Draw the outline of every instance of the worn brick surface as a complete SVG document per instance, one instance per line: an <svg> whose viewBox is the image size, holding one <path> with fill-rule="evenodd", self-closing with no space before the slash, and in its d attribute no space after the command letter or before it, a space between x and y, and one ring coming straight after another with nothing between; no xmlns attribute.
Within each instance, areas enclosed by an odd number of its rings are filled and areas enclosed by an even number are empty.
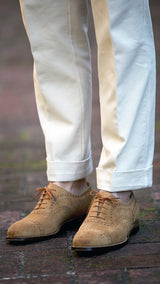
<svg viewBox="0 0 160 284"><path fill-rule="evenodd" d="M7 211L0 212L0 233L2 236L3 232L7 232L6 231L11 224L17 220L21 219L20 218L20 212L19 210L15 211L11 211L7 210Z"/></svg>
<svg viewBox="0 0 160 284"><path fill-rule="evenodd" d="M129 279L129 283L136 284L154 284L159 284L160 282L160 268L151 268L149 269L140 269L130 270L128 271Z"/></svg>
<svg viewBox="0 0 160 284"><path fill-rule="evenodd" d="M79 273L78 276L78 283L83 284L89 284L87 283L94 284L98 284L96 283L103 284L122 283L124 283L125 277L125 273L121 270L110 270L106 269L106 271L98 271L86 273Z"/></svg>
<svg viewBox="0 0 160 284"><path fill-rule="evenodd" d="M67 256L67 250L61 249L57 249L53 250L51 247L47 247L49 248L44 250L40 249L39 249L32 251L27 252L27 250L24 254L24 275L39 275L57 273L62 274L66 273L71 270L70 269L70 264L69 260Z"/></svg>
<svg viewBox="0 0 160 284"><path fill-rule="evenodd" d="M13 244L8 242L6 242L5 238L6 234L3 236L5 237L0 240L1 252L3 253L8 252L12 253L13 252L28 252L44 250L49 248L54 249L58 248L61 249L67 248L67 243L66 236L63 234L58 234L57 237L39 242L34 243L22 244L16 244L18 243Z"/></svg>
<svg viewBox="0 0 160 284"><path fill-rule="evenodd" d="M71 284L73 281L71 276L68 276L64 274L65 275L52 275L48 276L44 275L40 277L36 276L29 276L28 278L24 277L21 277L14 279L15 278L3 280L3 283L8 284L12 283L13 284L38 284L44 283L51 284L61 284L59 283ZM0 279L0 283L2 283L1 281Z"/></svg>
<svg viewBox="0 0 160 284"><path fill-rule="evenodd" d="M30 202L35 193L34 189L47 184L44 139L40 126L36 108L32 76L32 58L28 41L22 23L19 6L19 1L1 0L0 15L0 128L0 283L83 283L134 283L160 283L160 91L160 32L160 0L150 1L156 47L157 65L157 88L156 111L156 122L153 188L137 190L135 194L140 206L140 229L138 233L130 238L127 244L119 249L95 255L78 255L71 251L72 239L81 222L73 222L64 226L55 238L38 243L15 245L7 243L5 238L8 227L14 222L26 216L33 209L35 202ZM92 54L93 82L92 147L94 169L97 165L99 160L102 145L100 137L100 117L99 108L96 46L91 13L90 14L89 29ZM88 179L94 191L96 188L95 169Z"/></svg>
<svg viewBox="0 0 160 284"><path fill-rule="evenodd" d="M140 228L137 234L133 235L129 240L129 243L145 243L159 242L160 238L160 221L152 221L154 220L148 221L150 220L143 221L141 220L140 224Z"/></svg>
<svg viewBox="0 0 160 284"><path fill-rule="evenodd" d="M108 252L107 256L113 256L111 257L118 256L119 257L124 256L122 257L131 256L139 256L144 255L142 256L149 255L160 255L160 244L155 242L156 243L141 243L131 244L129 243L125 246L116 251L116 250Z"/></svg>
<svg viewBox="0 0 160 284"><path fill-rule="evenodd" d="M22 174L11 176L8 175L8 177L3 179L4 178L0 179L0 211L5 210L7 207L11 210L15 210L18 208L19 210L23 210L25 214L29 213L33 208L37 201L32 201L32 199L36 193L35 189L42 186L47 185L47 181L45 172L37 172L37 171L34 173L30 173Z"/></svg>
<svg viewBox="0 0 160 284"><path fill-rule="evenodd" d="M87 257L83 259L82 258L76 259L75 263L76 271L82 272L83 271L87 272L88 271L105 271L106 269L110 269L117 268L115 269L134 268L142 268L155 267L159 267L160 265L160 252L159 254L155 253L157 254L149 254L120 256L117 257L116 255L112 256L107 255L107 254L100 257L95 257L87 258Z"/></svg>
<svg viewBox="0 0 160 284"><path fill-rule="evenodd" d="M10 277L17 277L19 273L19 257L18 253L11 254L7 253L2 254L1 252L0 257L0 280L1 278Z"/></svg>

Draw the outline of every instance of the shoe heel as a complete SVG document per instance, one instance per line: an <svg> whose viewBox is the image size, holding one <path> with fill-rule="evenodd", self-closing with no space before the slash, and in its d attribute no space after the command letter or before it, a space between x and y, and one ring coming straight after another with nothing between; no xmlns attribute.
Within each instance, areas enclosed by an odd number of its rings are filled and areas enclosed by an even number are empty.
<svg viewBox="0 0 160 284"><path fill-rule="evenodd" d="M138 232L139 228L139 221L138 220L134 223L133 228L131 231L130 235L136 234Z"/></svg>

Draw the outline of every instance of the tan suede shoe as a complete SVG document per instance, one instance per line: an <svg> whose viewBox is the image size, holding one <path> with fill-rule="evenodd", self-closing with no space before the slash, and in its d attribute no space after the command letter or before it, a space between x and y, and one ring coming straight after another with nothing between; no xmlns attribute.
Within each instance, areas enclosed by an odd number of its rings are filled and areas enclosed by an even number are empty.
<svg viewBox="0 0 160 284"><path fill-rule="evenodd" d="M100 193L93 191L90 193L95 196L91 205L88 215L82 224L75 236L74 236L72 248L78 251L92 251L96 250L100 248L107 248L113 246L120 245L124 243L128 240L130 234L133 230L138 229L138 224L139 210L133 192L129 202L127 203L120 201L116 198L110 193L106 191L101 191Z"/></svg>
<svg viewBox="0 0 160 284"><path fill-rule="evenodd" d="M36 196L42 192L41 196L36 206L32 212L22 220L18 221L9 227L7 235L7 240L14 241L26 241L43 239L43 238L54 235L59 231L63 224L72 220L77 219L85 215L88 209L91 199L90 192L91 188L89 184L87 190L80 195L74 195L66 191L62 188L52 183L51 183L46 187L37 189L38 193Z"/></svg>

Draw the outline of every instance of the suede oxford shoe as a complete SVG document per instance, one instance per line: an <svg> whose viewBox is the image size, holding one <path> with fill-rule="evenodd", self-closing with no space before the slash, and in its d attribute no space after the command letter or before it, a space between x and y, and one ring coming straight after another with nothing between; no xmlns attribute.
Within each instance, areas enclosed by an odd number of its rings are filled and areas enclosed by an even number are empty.
<svg viewBox="0 0 160 284"><path fill-rule="evenodd" d="M128 240L129 236L133 230L137 230L139 225L138 222L139 213L139 209L134 196L132 192L129 202L122 202L118 199L113 196L110 192L104 191L99 192L93 191L90 193L95 196L90 207L89 213L84 221L80 227L73 240L73 244L72 248L78 251L92 251L100 249L109 248L120 245L124 244Z"/></svg>
<svg viewBox="0 0 160 284"><path fill-rule="evenodd" d="M41 196L37 204L31 213L23 219L12 224L8 230L7 236L7 240L12 241L34 241L42 239L56 234L65 223L73 220L78 219L85 215L88 209L91 199L90 192L91 188L89 184L87 189L83 193L79 195L74 195L68 192L62 188L52 183L51 183L46 187L37 189L38 192L36 196L41 193Z"/></svg>

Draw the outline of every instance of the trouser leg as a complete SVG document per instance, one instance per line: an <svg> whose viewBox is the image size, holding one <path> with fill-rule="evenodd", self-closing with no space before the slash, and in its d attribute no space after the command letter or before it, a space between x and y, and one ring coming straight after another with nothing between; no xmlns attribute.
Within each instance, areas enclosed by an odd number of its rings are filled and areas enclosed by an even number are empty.
<svg viewBox="0 0 160 284"><path fill-rule="evenodd" d="M98 66L100 93L101 121L103 147L99 164L97 171L97 180L98 188L114 192L148 187L152 185L152 164L154 148L154 127L155 105L155 54L151 20L148 1L130 0L121 0L117 1L111 0L91 0L98 48Z"/></svg>
<svg viewBox="0 0 160 284"><path fill-rule="evenodd" d="M37 105L40 120L45 137L47 157L47 172L49 181L72 181L82 178L91 173L92 169L91 149L90 144L91 110L91 68L90 51L87 32L87 2L83 0L47 0L43 1L39 0L20 0L23 19L28 35L34 60L34 81Z"/></svg>

